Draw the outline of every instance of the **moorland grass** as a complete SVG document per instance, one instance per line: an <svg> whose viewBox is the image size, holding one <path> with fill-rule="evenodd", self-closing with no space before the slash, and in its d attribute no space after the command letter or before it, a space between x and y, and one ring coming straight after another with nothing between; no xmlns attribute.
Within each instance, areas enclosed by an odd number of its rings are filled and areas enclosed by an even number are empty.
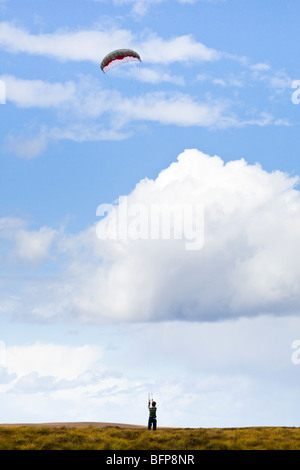
<svg viewBox="0 0 300 470"><path fill-rule="evenodd" d="M300 450L300 428L267 427L210 429L202 428L193 429L177 428L169 428L159 429L155 432L144 429L128 429L115 426L99 428L91 426L81 427L67 427L63 426L53 428L49 427L17 426L0 428L0 450L128 450Z"/></svg>

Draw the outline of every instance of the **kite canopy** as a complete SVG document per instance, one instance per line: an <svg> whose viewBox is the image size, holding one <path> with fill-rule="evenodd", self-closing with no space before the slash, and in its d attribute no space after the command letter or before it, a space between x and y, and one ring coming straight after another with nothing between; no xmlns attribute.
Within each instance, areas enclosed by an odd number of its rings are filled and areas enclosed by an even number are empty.
<svg viewBox="0 0 300 470"><path fill-rule="evenodd" d="M115 66L125 62L137 61L142 62L138 53L130 49L119 49L112 52L105 56L101 63L101 69L104 73Z"/></svg>

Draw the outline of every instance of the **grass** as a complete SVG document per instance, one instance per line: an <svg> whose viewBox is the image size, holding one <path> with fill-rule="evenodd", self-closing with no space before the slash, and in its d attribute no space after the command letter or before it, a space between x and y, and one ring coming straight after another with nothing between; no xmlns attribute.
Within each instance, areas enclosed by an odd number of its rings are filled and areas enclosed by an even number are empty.
<svg viewBox="0 0 300 470"><path fill-rule="evenodd" d="M207 429L201 428L197 429L169 428L159 429L155 432L144 429L130 429L115 427L114 426L101 428L91 426L81 427L67 427L63 426L54 428L48 427L20 426L0 427L0 450L128 450L300 450L300 428L268 427L213 429Z"/></svg>

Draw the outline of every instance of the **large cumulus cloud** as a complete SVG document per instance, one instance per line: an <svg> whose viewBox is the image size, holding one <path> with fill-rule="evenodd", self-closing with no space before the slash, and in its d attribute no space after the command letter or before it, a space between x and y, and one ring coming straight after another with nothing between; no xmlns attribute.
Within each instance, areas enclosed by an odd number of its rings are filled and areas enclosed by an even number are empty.
<svg viewBox="0 0 300 470"><path fill-rule="evenodd" d="M100 227L108 224L111 213L83 232L71 235L64 233L57 233L52 244L60 269L56 277L44 284L40 281L38 287L27 289L22 305L29 316L43 318L69 316L91 322L185 320L198 321L212 321L234 317L267 314L285 315L298 312L300 304L299 284L300 276L298 241L300 234L300 199L296 185L299 179L278 171L267 172L258 164L250 165L243 159L225 163L220 157L207 155L195 149L189 149L180 154L175 162L161 172L155 180L145 179L139 182L126 199L127 208L138 207L149 208L183 203L195 207L200 204L204 211L204 242L200 249L188 250L184 239L158 239L131 237L102 238L96 235ZM122 203L121 199L115 211L121 211ZM14 296L13 310L17 308L16 296Z"/></svg>

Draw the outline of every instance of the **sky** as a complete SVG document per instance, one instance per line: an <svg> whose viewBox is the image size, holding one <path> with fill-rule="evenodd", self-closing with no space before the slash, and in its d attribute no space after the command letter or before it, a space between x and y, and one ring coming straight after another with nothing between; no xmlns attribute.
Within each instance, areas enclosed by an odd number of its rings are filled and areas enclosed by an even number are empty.
<svg viewBox="0 0 300 470"><path fill-rule="evenodd" d="M83 0L60 2L56 0L0 0L0 392L1 400L0 423L98 421L147 425L147 398L150 391L158 403L158 426L207 427L298 426L300 421L299 393L300 379L300 231L299 156L300 108L299 27L300 5L297 0ZM138 52L142 62L121 64L103 74L99 64L111 50L129 48Z"/></svg>

